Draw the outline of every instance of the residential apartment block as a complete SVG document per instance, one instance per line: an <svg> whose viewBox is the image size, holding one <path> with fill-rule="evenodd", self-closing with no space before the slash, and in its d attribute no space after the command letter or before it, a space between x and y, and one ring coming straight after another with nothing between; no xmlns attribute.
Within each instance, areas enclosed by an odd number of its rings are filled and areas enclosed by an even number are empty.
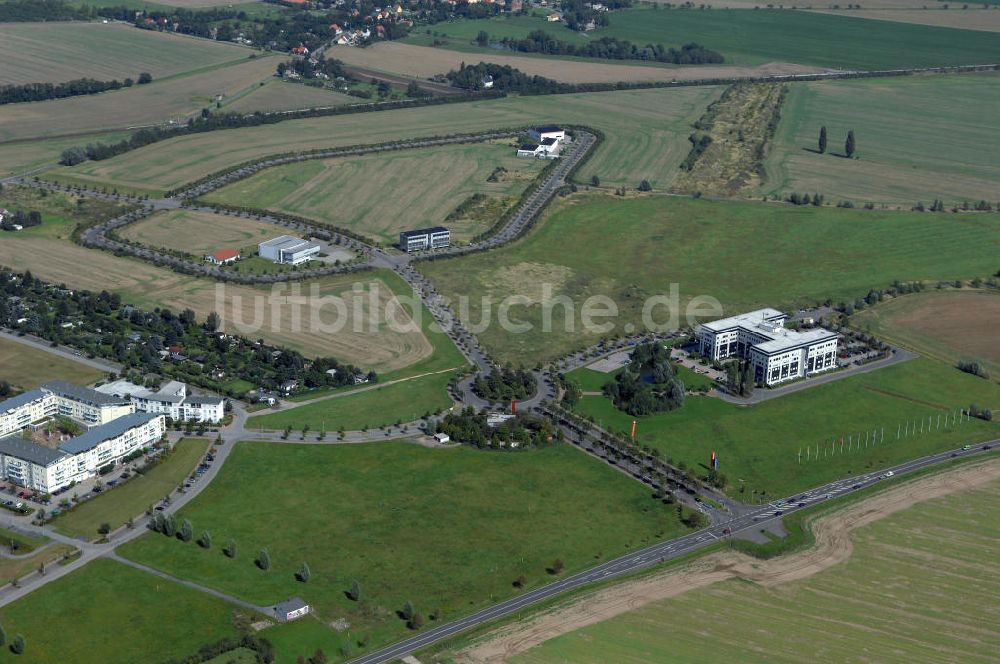
<svg viewBox="0 0 1000 664"><path fill-rule="evenodd" d="M138 412L162 414L176 421L190 421L210 423L220 423L225 416L223 397L194 395L188 394L186 384L176 381L169 381L157 390L151 390L123 379L97 387L98 392L130 400Z"/></svg>
<svg viewBox="0 0 1000 664"><path fill-rule="evenodd" d="M54 382L0 403L0 476L24 487L46 493L50 493L95 475L101 467L118 462L126 455L151 445L161 438L165 430L165 417L151 413L137 413L131 401L60 381ZM66 417L89 427L83 434L51 445L31 438L45 421L58 416Z"/></svg>
<svg viewBox="0 0 1000 664"><path fill-rule="evenodd" d="M783 327L788 315L774 309L767 308L703 324L699 328L699 352L710 359L720 361L735 357L748 360L753 365L755 382L772 385L835 368L838 343L838 334L821 328L802 331L791 330Z"/></svg>

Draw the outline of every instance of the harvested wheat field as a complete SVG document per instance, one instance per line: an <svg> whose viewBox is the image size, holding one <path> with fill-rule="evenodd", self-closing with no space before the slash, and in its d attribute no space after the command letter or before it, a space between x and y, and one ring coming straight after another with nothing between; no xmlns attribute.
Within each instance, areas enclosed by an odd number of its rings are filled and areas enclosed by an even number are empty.
<svg viewBox="0 0 1000 664"><path fill-rule="evenodd" d="M954 659L965 662L989 662L1000 639L1000 565L994 553L1000 526L991 516L1000 502L1000 461L993 459L912 480L860 502L818 517L812 524L816 544L805 551L764 561L733 553L711 554L674 570L581 595L522 623L502 628L472 644L456 658L461 662L588 662L703 661L705 644L711 643L718 661L766 662L815 660L846 661L868 652L875 661L928 662Z"/></svg>
<svg viewBox="0 0 1000 664"><path fill-rule="evenodd" d="M0 140L4 141L108 130L123 130L151 124L160 124L171 120L182 122L190 115L213 104L217 98L226 98L253 90L262 82L272 78L278 58L268 56L245 60L210 71L192 74L112 92L39 102L0 105ZM86 144L91 139L77 138L77 144Z"/></svg>
<svg viewBox="0 0 1000 664"><path fill-rule="evenodd" d="M337 92L272 78L264 84L225 105L225 110L234 112L279 111L307 108L337 106L361 102L365 100Z"/></svg>
<svg viewBox="0 0 1000 664"><path fill-rule="evenodd" d="M819 13L846 15L858 18L898 22L992 32L1000 32L1000 7L991 4L986 10L982 5L974 5L974 8L966 9L956 6L946 10L937 5L931 5L931 9L914 8L913 3L904 9L878 9L866 7L863 11L835 10L819 10Z"/></svg>
<svg viewBox="0 0 1000 664"><path fill-rule="evenodd" d="M615 64L512 55L466 53L444 49L393 42L382 42L367 48L339 48L332 51L332 56L350 64L386 72L422 78L426 78L458 68L463 61L470 64L485 61L499 65L508 65L531 75L538 75L569 83L611 83L620 81L637 82L684 80L817 72L820 68L783 63L770 63L757 66L729 66L725 65L677 67Z"/></svg>
<svg viewBox="0 0 1000 664"><path fill-rule="evenodd" d="M52 22L33 23L0 23L0 84L20 84L36 82L60 82L86 77L102 80L137 78L141 72L150 72L155 79L246 58L250 52L238 45L136 28L122 23Z"/></svg>
<svg viewBox="0 0 1000 664"><path fill-rule="evenodd" d="M908 347L924 355L952 363L962 360L980 362L995 378L1000 376L1000 294L990 291L962 290L944 290L905 295L852 315L851 324L871 332L894 343Z"/></svg>
<svg viewBox="0 0 1000 664"><path fill-rule="evenodd" d="M277 284L272 288L229 285L180 274L135 259L118 257L106 252L88 249L64 240L13 234L0 243L0 263L19 271L28 270L43 280L89 290L109 289L120 294L125 301L144 308L165 307L178 311L190 307L201 319L214 311L223 316L223 329L296 349L308 356L331 356L381 372L400 369L432 355L433 347L417 326L402 330L409 318L396 307L394 312L401 325L394 329L384 322L385 309L397 299L376 272L326 278L306 284Z"/></svg>
<svg viewBox="0 0 1000 664"><path fill-rule="evenodd" d="M182 251L195 256L201 256L220 249L231 248L240 249L246 255L255 252L259 243L283 234L281 227L261 221L194 210L179 209L159 212L126 227L117 234L121 237L147 246Z"/></svg>

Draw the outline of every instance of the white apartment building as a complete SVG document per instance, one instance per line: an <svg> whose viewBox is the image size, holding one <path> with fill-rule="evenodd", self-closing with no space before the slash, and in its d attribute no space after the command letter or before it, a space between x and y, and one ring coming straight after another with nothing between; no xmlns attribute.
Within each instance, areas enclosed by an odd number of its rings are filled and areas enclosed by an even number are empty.
<svg viewBox="0 0 1000 664"><path fill-rule="evenodd" d="M225 414L223 397L213 396L188 395L186 384L176 381L169 381L156 391L134 384L126 380L118 380L96 388L99 392L131 400L136 410L145 413L162 414L176 421L190 421L210 423L220 423Z"/></svg>
<svg viewBox="0 0 1000 664"><path fill-rule="evenodd" d="M79 421L89 426L105 424L125 415L135 412L135 408L128 400L98 392L94 390L62 381L52 381L35 390L29 391L0 403L0 437L22 430L30 424L54 416L65 416Z"/></svg>
<svg viewBox="0 0 1000 664"><path fill-rule="evenodd" d="M136 450L150 446L161 438L165 430L165 418L161 415L145 413L131 413L105 424L94 427L83 434L53 448L14 435L0 438L0 475L18 485L44 493L52 493L73 483L95 476L101 467L118 462L125 456Z"/></svg>
<svg viewBox="0 0 1000 664"><path fill-rule="evenodd" d="M441 226L437 227L406 231L400 232L399 248L407 252L429 249L444 248L450 246L450 230Z"/></svg>
<svg viewBox="0 0 1000 664"><path fill-rule="evenodd" d="M747 359L754 368L754 380L769 386L835 368L838 340L837 333L820 328L800 332L783 327L787 315L774 309L767 308L703 324L699 328L699 352L715 361L734 357Z"/></svg>

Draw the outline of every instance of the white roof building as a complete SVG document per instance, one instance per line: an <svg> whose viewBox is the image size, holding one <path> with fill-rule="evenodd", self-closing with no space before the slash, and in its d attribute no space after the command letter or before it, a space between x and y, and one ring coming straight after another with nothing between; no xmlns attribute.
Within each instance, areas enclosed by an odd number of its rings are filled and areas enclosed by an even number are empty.
<svg viewBox="0 0 1000 664"><path fill-rule="evenodd" d="M306 262L321 252L321 245L291 236L285 235L259 244L258 251L260 256L276 263L296 265Z"/></svg>
<svg viewBox="0 0 1000 664"><path fill-rule="evenodd" d="M177 381L169 381L155 391L134 384L126 380L120 380L97 387L97 391L130 399L139 412L162 414L174 420L214 423L221 422L224 417L224 399L220 397L188 394L186 385Z"/></svg>

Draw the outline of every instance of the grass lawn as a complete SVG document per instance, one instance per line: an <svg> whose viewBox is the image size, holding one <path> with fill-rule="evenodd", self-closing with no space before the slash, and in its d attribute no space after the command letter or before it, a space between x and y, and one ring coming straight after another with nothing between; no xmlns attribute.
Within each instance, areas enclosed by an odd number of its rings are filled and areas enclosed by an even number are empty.
<svg viewBox="0 0 1000 664"><path fill-rule="evenodd" d="M41 565L49 566L56 563L75 550L74 546L58 543L50 546L28 557L15 559L5 558L0 558L0 582L5 584L15 579L21 578L38 570ZM5 547L10 542L5 538L3 542L5 552L10 550ZM19 549L17 553L23 553L24 549Z"/></svg>
<svg viewBox="0 0 1000 664"><path fill-rule="evenodd" d="M331 439L335 437L333 433L340 429L355 430L393 424L398 421L408 422L421 418L424 414L451 407L452 402L445 389L452 376L450 372L415 379L380 387L354 395L335 396L313 403L264 415L251 417L247 422L247 429L260 429L281 430L289 426L298 431L307 424L313 432L327 431Z"/></svg>
<svg viewBox="0 0 1000 664"><path fill-rule="evenodd" d="M1000 408L1000 386L936 362L920 359L818 386L749 407L736 406L711 397L688 396L683 407L677 411L638 419L637 438L640 443L659 449L664 456L683 463L700 474L705 472L712 450L719 454L719 470L729 479L728 491L740 500L751 501L752 491L763 490L773 498L952 447L999 437L1000 423L964 420L953 426L944 424L945 415L974 402L993 409ZM613 430L629 432L633 417L616 409L605 397L582 397L576 410ZM879 443L847 452L847 441L878 429ZM925 433L896 439L898 426L923 419ZM739 493L739 479L745 480L745 493ZM933 431L928 431L928 418L932 418ZM843 453L840 448L841 436L846 444ZM835 454L829 448L836 441ZM937 416L943 420L938 430Z"/></svg>
<svg viewBox="0 0 1000 664"><path fill-rule="evenodd" d="M878 653L878 660L906 662L930 661L942 654L968 663L995 660L996 636L1000 631L998 605L1000 564L994 552L1000 526L991 516L1000 505L1000 483L921 503L851 532L853 549L848 560L803 579L769 586L732 579L642 607L550 640L510 660L516 664L669 661L704 661L706 642L711 644L712 658L721 661L760 662L800 662L804 653L822 652L824 661L855 661L861 652Z"/></svg>
<svg viewBox="0 0 1000 664"><path fill-rule="evenodd" d="M209 445L210 440L192 438L179 441L171 455L144 475L136 476L111 490L106 491L71 510L56 517L52 523L56 530L64 535L92 539L98 536L97 529L104 523L109 523L113 529L119 527L129 519L140 515L152 504L156 503L178 486L193 470Z"/></svg>
<svg viewBox="0 0 1000 664"><path fill-rule="evenodd" d="M181 658L196 652L198 647L236 633L231 625L232 605L197 591L106 559L98 559L78 570L33 592L29 595L0 609L0 618L9 642L16 633L24 635L27 647L25 655L10 659L42 663L71 662L78 664L125 664Z"/></svg>
<svg viewBox="0 0 1000 664"><path fill-rule="evenodd" d="M493 311L510 295L523 295L531 304L515 304L509 308L509 319L532 326L526 331L505 331L495 317L479 338L496 359L529 365L599 341L604 336L644 329L642 308L654 295L672 300L671 289L677 287L677 320L670 321L670 304L657 305L649 310L653 323L675 329L687 324L686 305L700 294L718 299L726 316L763 306L784 307L857 297L895 280L935 280L988 275L997 270L995 257L1000 251L1000 218L996 215L936 215L906 212L850 210L745 202L721 202L641 194L624 199L609 195L583 193L556 202L544 220L523 240L486 254L424 263L418 266L453 303L461 296L469 296L468 318L478 326L483 317L482 298L488 298ZM608 296L618 308L618 317L594 317L595 325L612 324L611 330L585 329L581 313L586 299L596 295ZM557 299L561 295L573 301L573 326L565 325L566 309ZM542 303L550 303L552 325L545 331Z"/></svg>
<svg viewBox="0 0 1000 664"><path fill-rule="evenodd" d="M997 343L997 331L1000 327L1000 295L992 291L958 290L927 291L903 296L864 310L851 317L850 326L867 330L894 343L908 347L922 354L952 364L961 361L976 361L982 364L994 379L1000 378L1000 347Z"/></svg>
<svg viewBox="0 0 1000 664"><path fill-rule="evenodd" d="M578 44L603 37L614 37L642 45L653 43L676 47L693 41L721 53L729 64L758 64L775 61L842 69L886 69L995 62L1000 54L1000 45L991 33L900 23L887 23L845 16L798 11L749 11L742 9L714 9L710 11L670 10L643 7L611 13L609 26L579 36L560 24L547 23L544 19L524 17L486 21L459 21L431 26L432 31L457 39L456 48L472 50L468 45L482 29L493 38L523 38L533 30L543 30L558 39ZM428 43L426 34L409 38L415 43ZM481 53L497 52L492 49L477 49Z"/></svg>
<svg viewBox="0 0 1000 664"><path fill-rule="evenodd" d="M995 202L996 183L1000 178L1000 162L991 156L999 149L1000 120L994 114L982 115L980 109L1000 106L1000 75L995 73L954 76L935 75L797 84L792 86L781 111L782 118L765 163L767 178L762 189L768 193L819 192L831 201L850 200L858 207L867 202L900 205L908 210L920 200L929 206L936 197L949 205L986 199ZM840 158L848 130L855 131L858 160ZM821 126L828 128L828 152L822 155L815 152Z"/></svg>
<svg viewBox="0 0 1000 664"><path fill-rule="evenodd" d="M689 150L690 125L722 90L716 87L694 87L677 89L624 91L590 94L514 97L424 108L382 111L373 116L367 113L282 122L278 124L179 137L98 162L88 162L72 168L60 167L46 172L46 177L98 186L107 185L160 193L242 161L282 152L385 142L390 140L519 127L542 123L586 124L604 131L606 139L578 175L586 183L596 173L605 184L637 186L643 177L655 186L666 184ZM404 201L395 210L406 208Z"/></svg>
<svg viewBox="0 0 1000 664"><path fill-rule="evenodd" d="M400 231L443 224L450 213L475 193L486 195L496 202L493 206L447 221L454 240L466 241L491 227L545 166L540 160L517 158L512 140L399 151L322 161L314 160L270 168L205 196L207 202L248 206L305 216L336 227L347 228L385 244L396 244ZM492 182L487 180L497 168L507 169ZM408 214L398 215L401 204Z"/></svg>
<svg viewBox="0 0 1000 664"><path fill-rule="evenodd" d="M217 545L208 551L151 533L123 547L123 555L262 604L299 594L310 603L323 623L342 617L350 621L352 638L371 635L373 647L409 633L395 613L409 600L425 618L438 610L446 621L518 593L511 583L523 573L528 589L554 580L545 568L561 557L567 574L681 531L675 510L651 500L646 488L571 448L562 445L521 453L488 453L466 447L442 450L400 443L345 445L312 445L239 443L219 475L198 499L180 511L179 518L191 520L196 532L209 529ZM332 655L348 636L330 630L321 638L314 622L302 621L286 628L296 633L285 638L302 649L278 654L283 662L321 647ZM252 562L263 546L269 550L272 567L265 573ZM344 595L355 579L361 584L362 602L354 603ZM293 577L304 561L311 567L311 579L304 585ZM237 557L230 560L219 551L231 537L237 544ZM281 478L294 478L294 486L309 486L309 492L282 485Z"/></svg>
<svg viewBox="0 0 1000 664"><path fill-rule="evenodd" d="M605 384L611 381L618 372L604 372L582 367L566 373L566 378L577 385L584 392L601 392ZM674 363L674 369L678 378L682 380L686 389L690 391L702 389L711 389L714 385L714 381L683 366Z"/></svg>
<svg viewBox="0 0 1000 664"><path fill-rule="evenodd" d="M32 389L52 380L60 379L77 384L87 385L100 379L106 375L99 370L15 341L0 338L0 381L5 381L23 390Z"/></svg>

